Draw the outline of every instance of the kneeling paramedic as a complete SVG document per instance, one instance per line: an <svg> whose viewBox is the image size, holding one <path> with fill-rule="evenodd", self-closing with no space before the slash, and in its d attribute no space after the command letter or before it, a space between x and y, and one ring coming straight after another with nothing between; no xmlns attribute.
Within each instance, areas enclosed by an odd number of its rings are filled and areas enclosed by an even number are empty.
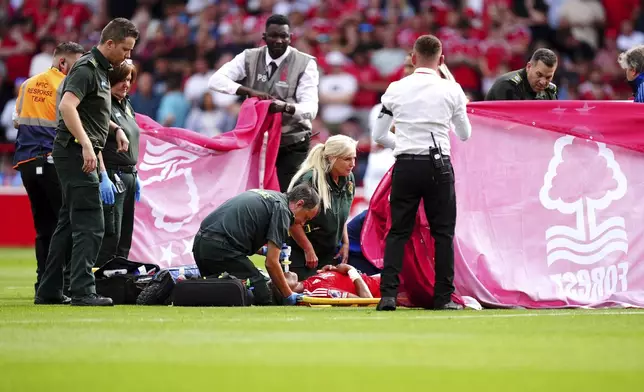
<svg viewBox="0 0 644 392"><path fill-rule="evenodd" d="M263 245L268 244L268 248L265 265L273 285L277 287L285 303L293 306L301 295L292 292L288 285L279 262L281 248L288 235L289 229L292 225L303 225L318 214L320 199L318 193L308 183L294 187L288 194L267 190L250 190L232 198L225 202L203 220L194 241L193 250L194 258L202 276L220 275L225 272L240 279L247 279L254 288L255 303L260 306L272 303L272 297L265 278L248 257L256 253Z"/></svg>

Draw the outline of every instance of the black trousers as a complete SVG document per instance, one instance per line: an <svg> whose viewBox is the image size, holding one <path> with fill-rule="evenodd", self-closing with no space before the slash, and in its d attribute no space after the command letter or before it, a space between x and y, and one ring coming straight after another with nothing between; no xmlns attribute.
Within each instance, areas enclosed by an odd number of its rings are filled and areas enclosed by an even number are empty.
<svg viewBox="0 0 644 392"><path fill-rule="evenodd" d="M114 174L118 174L126 188L124 192L115 194L115 202L112 206L103 204L103 209L105 225L105 232L97 260L94 266L101 267L112 258L118 256L128 259L132 241L134 221L135 207L136 173L129 173L121 172L107 167L107 172L111 181L115 182Z"/></svg>
<svg viewBox="0 0 644 392"><path fill-rule="evenodd" d="M98 255L104 233L104 222L99 190L99 179L97 171L85 174L81 169L84 163L81 146L69 140L64 146L56 137L52 155L62 190L63 202L59 213L57 227L51 240L47 262L37 296L44 299L61 298L63 286L63 266L69 259L70 267L70 293L72 297L81 297L96 293L95 280L92 270Z"/></svg>
<svg viewBox="0 0 644 392"><path fill-rule="evenodd" d="M46 157L42 156L31 161L23 163L18 166L22 181L30 201L36 235L35 242L35 251L37 263L35 291L37 291L45 270L51 239L56 228L58 220L58 216L62 203L62 195L57 173L54 165L47 162ZM68 293L69 283L69 272L68 263L70 254L68 254L64 268L64 288Z"/></svg>
<svg viewBox="0 0 644 392"><path fill-rule="evenodd" d="M453 167L447 158L445 170L435 169L431 161L420 156L407 160L408 156L403 156L398 158L394 166L390 199L391 213L391 228L387 236L381 284L381 297L396 297L399 284L399 274L402 270L404 250L415 225L415 220L421 198L424 203L424 208L432 236L435 241L435 283L434 306L439 306L448 303L454 290L454 251L453 242L456 218L456 202Z"/></svg>
<svg viewBox="0 0 644 392"><path fill-rule="evenodd" d="M279 149L276 164L277 174L281 191L286 193L291 180L306 158L310 147L310 138L308 135L305 140L288 146L281 146Z"/></svg>
<svg viewBox="0 0 644 392"><path fill-rule="evenodd" d="M262 276L257 268L246 255L233 248L224 237L207 233L205 234L197 234L193 244L193 255L202 277L217 276L225 272L240 279L258 278Z"/></svg>

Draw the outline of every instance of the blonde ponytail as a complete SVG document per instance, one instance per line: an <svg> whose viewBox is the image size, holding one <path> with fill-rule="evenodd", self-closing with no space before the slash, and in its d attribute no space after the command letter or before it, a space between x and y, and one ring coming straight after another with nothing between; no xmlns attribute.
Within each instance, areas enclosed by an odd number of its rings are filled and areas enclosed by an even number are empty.
<svg viewBox="0 0 644 392"><path fill-rule="evenodd" d="M347 136L343 135L336 135L328 138L325 144L318 144L310 150L307 157L293 177L287 191L291 191L300 178L309 171L313 171L312 182L313 187L318 191L322 205L325 210L331 207L331 199L330 188L326 178L336 160L341 157L346 157L350 155L355 155L357 143L358 142Z"/></svg>

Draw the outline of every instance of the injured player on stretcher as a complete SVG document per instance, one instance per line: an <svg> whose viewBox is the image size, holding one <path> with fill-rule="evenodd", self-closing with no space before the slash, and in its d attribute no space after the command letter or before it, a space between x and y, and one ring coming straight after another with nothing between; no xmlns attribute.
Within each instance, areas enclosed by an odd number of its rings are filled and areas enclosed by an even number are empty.
<svg viewBox="0 0 644 392"><path fill-rule="evenodd" d="M290 272L285 273L286 280L291 290L296 293L300 293L306 296L322 298L380 298L380 275L369 276L358 272L354 267L347 264L342 264L338 265L327 265L315 275L299 283L297 274Z"/></svg>

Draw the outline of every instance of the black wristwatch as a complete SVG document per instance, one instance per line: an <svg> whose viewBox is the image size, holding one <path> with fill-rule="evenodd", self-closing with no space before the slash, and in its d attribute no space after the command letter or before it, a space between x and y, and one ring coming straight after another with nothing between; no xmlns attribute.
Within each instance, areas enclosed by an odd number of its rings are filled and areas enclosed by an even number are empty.
<svg viewBox="0 0 644 392"><path fill-rule="evenodd" d="M295 108L292 104L288 104L288 102L285 106L284 112L293 115L295 112Z"/></svg>

